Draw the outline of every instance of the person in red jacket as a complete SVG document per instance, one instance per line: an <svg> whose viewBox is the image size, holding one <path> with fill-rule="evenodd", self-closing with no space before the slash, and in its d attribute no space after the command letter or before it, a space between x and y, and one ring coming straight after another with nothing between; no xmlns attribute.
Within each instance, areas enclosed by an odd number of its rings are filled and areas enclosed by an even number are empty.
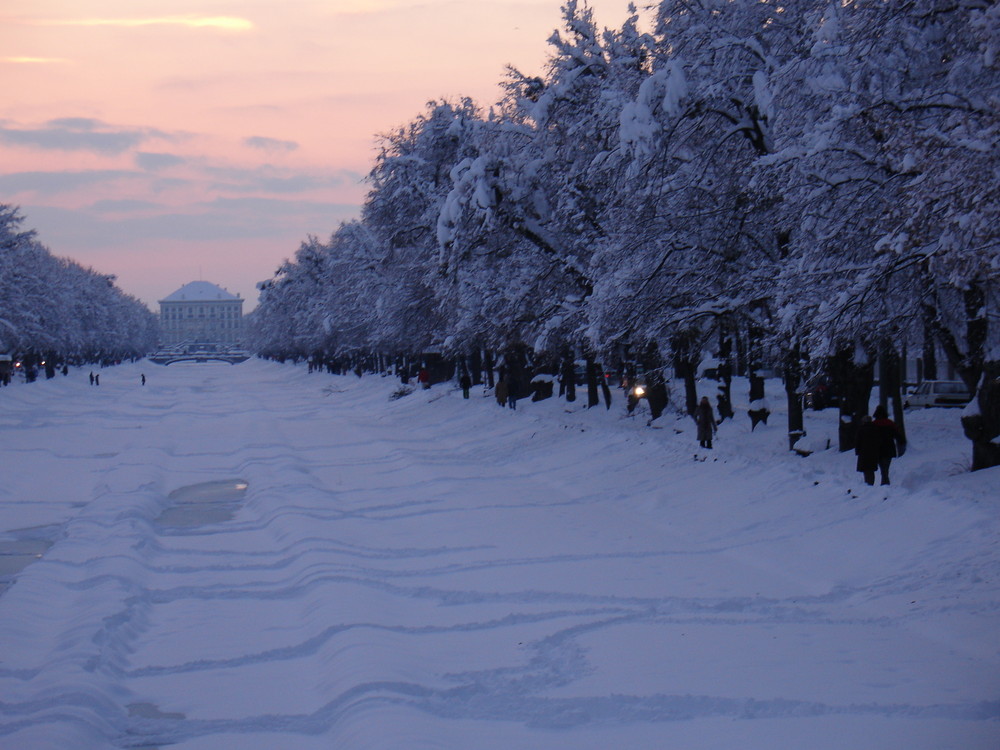
<svg viewBox="0 0 1000 750"><path fill-rule="evenodd" d="M902 454L905 449L905 440L897 426L888 416L886 407L879 405L873 413L874 419L865 417L858 431L855 450L857 457L857 470L863 473L866 484L874 485L875 469L879 470L882 485L890 485L889 470L892 459Z"/></svg>

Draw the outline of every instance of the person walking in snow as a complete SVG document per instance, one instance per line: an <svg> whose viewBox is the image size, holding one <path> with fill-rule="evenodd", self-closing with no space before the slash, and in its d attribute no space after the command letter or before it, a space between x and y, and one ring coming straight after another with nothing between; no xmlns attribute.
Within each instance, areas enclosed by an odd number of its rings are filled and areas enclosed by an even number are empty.
<svg viewBox="0 0 1000 750"><path fill-rule="evenodd" d="M430 389L429 373L426 367L421 367L418 373L417 379L423 389Z"/></svg>
<svg viewBox="0 0 1000 750"><path fill-rule="evenodd" d="M463 368L460 378L460 386L462 390L464 399L470 399L471 379L470 374Z"/></svg>
<svg viewBox="0 0 1000 750"><path fill-rule="evenodd" d="M93 372L91 371L89 375L89 382L92 387L95 383L95 376Z"/></svg>
<svg viewBox="0 0 1000 750"><path fill-rule="evenodd" d="M511 410L516 410L516 402L521 396L520 382L517 377L510 376L507 381L507 404Z"/></svg>
<svg viewBox="0 0 1000 750"><path fill-rule="evenodd" d="M905 448L905 440L894 422L888 418L887 409L880 404L873 412L873 417L864 416L856 438L857 470L863 474L865 482L869 485L874 485L875 469L879 469L881 485L890 485L889 472L891 460L901 454Z"/></svg>
<svg viewBox="0 0 1000 750"><path fill-rule="evenodd" d="M146 376L143 374L141 374L141 384L143 387L146 383Z"/></svg>
<svg viewBox="0 0 1000 750"><path fill-rule="evenodd" d="M712 449L712 440L717 428L717 424L712 407L706 396L702 398L696 409L695 418L697 426L697 435L699 442L701 448Z"/></svg>
<svg viewBox="0 0 1000 750"><path fill-rule="evenodd" d="M505 375L501 373L495 387L494 395L499 406L503 407L506 406L508 397L508 386Z"/></svg>

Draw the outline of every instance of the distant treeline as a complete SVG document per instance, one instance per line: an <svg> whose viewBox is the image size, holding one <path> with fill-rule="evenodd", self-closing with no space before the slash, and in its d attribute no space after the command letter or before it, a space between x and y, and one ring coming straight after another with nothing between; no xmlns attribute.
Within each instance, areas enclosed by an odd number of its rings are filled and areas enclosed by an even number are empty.
<svg viewBox="0 0 1000 750"><path fill-rule="evenodd" d="M43 361L50 364L114 361L143 355L156 347L157 319L140 301L126 294L114 285L115 277L98 273L67 259L55 257L36 239L35 232L22 230L23 218L15 207L0 204L0 352L24 363L26 369L40 366Z"/></svg>

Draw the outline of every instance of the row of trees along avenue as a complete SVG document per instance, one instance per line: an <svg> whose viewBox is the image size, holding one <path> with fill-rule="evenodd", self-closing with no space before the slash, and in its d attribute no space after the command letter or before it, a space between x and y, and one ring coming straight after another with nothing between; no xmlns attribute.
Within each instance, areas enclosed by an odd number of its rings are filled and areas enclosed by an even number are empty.
<svg viewBox="0 0 1000 750"><path fill-rule="evenodd" d="M963 418L976 468L1000 463L1000 344L998 325L1000 137L1000 5L986 0L908 1L665 0L613 30L601 30L584 3L567 0L561 30L550 37L550 59L541 77L508 69L502 100L486 111L470 100L434 102L404 127L382 136L360 220L344 224L325 242L311 237L262 289L253 335L259 351L282 356L443 353L456 356L507 351L509 360L617 357L641 362L649 372L669 365L686 378L688 407L692 408L694 372L704 352L717 352L726 386L739 354L748 368L754 400L764 392L755 372L764 362L782 370L789 395L822 371L845 386L843 449L850 446L857 420L867 409L877 362L883 363L880 393L901 420L899 362L904 353L922 351L932 377L935 352L941 351L978 398ZM791 443L802 431L802 415L793 396L789 416Z"/></svg>
<svg viewBox="0 0 1000 750"><path fill-rule="evenodd" d="M156 347L157 325L155 317L140 301L124 293L114 285L114 277L86 269L72 261L54 256L36 239L34 231L22 230L23 218L12 206L0 205L0 352L24 361L25 367L31 369L45 361L50 367L56 363L111 361L143 355Z"/></svg>

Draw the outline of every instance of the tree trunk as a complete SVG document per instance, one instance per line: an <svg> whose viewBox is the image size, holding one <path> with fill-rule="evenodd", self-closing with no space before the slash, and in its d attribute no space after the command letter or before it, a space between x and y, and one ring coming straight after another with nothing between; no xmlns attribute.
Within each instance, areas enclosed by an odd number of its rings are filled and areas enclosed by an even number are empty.
<svg viewBox="0 0 1000 750"><path fill-rule="evenodd" d="M719 382L717 399L720 422L728 418L734 418L734 412L732 407L731 392L733 369L733 342L731 334L726 328L722 327L719 334L719 364L717 370L717 375Z"/></svg>
<svg viewBox="0 0 1000 750"><path fill-rule="evenodd" d="M588 354L585 358L586 366L586 373L588 400L588 409L598 405L600 400L597 379L597 368L593 356Z"/></svg>
<svg viewBox="0 0 1000 750"><path fill-rule="evenodd" d="M765 396L764 379L757 374L763 367L763 349L762 344L763 332L758 326L751 326L749 330L748 364L749 396L751 402L764 400Z"/></svg>
<svg viewBox="0 0 1000 750"><path fill-rule="evenodd" d="M576 398L575 370L573 356L571 352L565 351L562 364L562 386L561 391L564 389L567 402L575 402Z"/></svg>
<svg viewBox="0 0 1000 750"><path fill-rule="evenodd" d="M505 357L507 367L508 389L508 399L514 401L526 397L528 388L526 349L523 345L519 344L508 347Z"/></svg>
<svg viewBox="0 0 1000 750"><path fill-rule="evenodd" d="M611 390L606 378L602 372L599 381L607 410L611 408L612 400L612 395Z"/></svg>
<svg viewBox="0 0 1000 750"><path fill-rule="evenodd" d="M745 377L747 373L747 350L745 338L740 333L739 327L735 333L736 339L735 343L736 349L736 375L740 377Z"/></svg>
<svg viewBox="0 0 1000 750"><path fill-rule="evenodd" d="M486 350L484 354L484 367L485 369L487 386L491 389L495 387L494 361L492 353L490 350Z"/></svg>
<svg viewBox="0 0 1000 750"><path fill-rule="evenodd" d="M925 323L924 328L922 359L922 379L931 380L935 380L938 378L936 350L936 345L930 325Z"/></svg>
<svg viewBox="0 0 1000 750"><path fill-rule="evenodd" d="M879 401L881 406L888 408L891 401L893 419L901 435L905 436L905 419L902 395L902 368L901 357L895 348L886 340L881 346L879 361L880 376L879 381Z"/></svg>
<svg viewBox="0 0 1000 750"><path fill-rule="evenodd" d="M698 398L697 397L696 372L699 356L693 351L694 347L693 337L689 334L681 334L673 338L674 367L677 376L683 379L685 388L685 396L686 408L689 415L694 417L697 409Z"/></svg>
<svg viewBox="0 0 1000 750"><path fill-rule="evenodd" d="M964 356L955 337L935 318L931 318L931 323L948 359L972 394L977 407L961 419L966 437L973 443L972 470L1000 465L1000 446L993 441L1000 435L1000 378L1000 362L986 360L986 345L988 333L988 319L986 313L986 293L982 281L977 279L973 281L964 293L964 307L966 326L966 346Z"/></svg>
<svg viewBox="0 0 1000 750"><path fill-rule="evenodd" d="M982 383L974 397L975 407L961 419L965 435L973 444L972 471L1000 466L1000 445L997 441L1000 436L1000 362L991 362L986 365Z"/></svg>
<svg viewBox="0 0 1000 750"><path fill-rule="evenodd" d="M651 417L650 422L660 417L668 404L668 394L665 383L663 368L652 369L646 372L646 399L650 409Z"/></svg>
<svg viewBox="0 0 1000 750"><path fill-rule="evenodd" d="M695 374L695 366L689 361L684 369L685 400L687 412L690 416L694 417L697 410L698 397Z"/></svg>
<svg viewBox="0 0 1000 750"><path fill-rule="evenodd" d="M988 320L986 312L986 294L985 289L980 283L973 283L965 293L966 333L968 346L966 358L968 374L962 376L969 388L973 394L978 385L986 363L986 345L988 337Z"/></svg>
<svg viewBox="0 0 1000 750"><path fill-rule="evenodd" d="M870 359L867 363L859 364L854 361L854 352L848 348L840 351L835 357L833 365L833 376L838 392L842 394L840 406L839 447L842 452L853 450L856 443L856 435L862 419L869 411L868 406L874 379L873 367Z"/></svg>
<svg viewBox="0 0 1000 750"><path fill-rule="evenodd" d="M763 341L764 331L758 326L750 326L748 334L749 342L748 350L749 358L749 369L748 374L750 407L748 411L752 425L751 429L754 430L758 423L766 424L770 411L766 399L764 378L760 376L759 372L763 367Z"/></svg>
<svg viewBox="0 0 1000 750"><path fill-rule="evenodd" d="M645 350L642 360L643 367L645 371L646 398L651 414L650 422L660 417L668 404L669 397L665 382L664 367L663 360L655 344L650 344Z"/></svg>
<svg viewBox="0 0 1000 750"><path fill-rule="evenodd" d="M482 374L482 351L478 346L472 349L470 357L470 366L471 370L470 374L471 380L473 385L481 385L483 381Z"/></svg>
<svg viewBox="0 0 1000 750"><path fill-rule="evenodd" d="M797 344L786 355L783 371L784 384L788 407L788 424L789 450L795 450L796 444L805 434L803 408L802 401L798 392L801 382L801 373L802 369L800 348Z"/></svg>

